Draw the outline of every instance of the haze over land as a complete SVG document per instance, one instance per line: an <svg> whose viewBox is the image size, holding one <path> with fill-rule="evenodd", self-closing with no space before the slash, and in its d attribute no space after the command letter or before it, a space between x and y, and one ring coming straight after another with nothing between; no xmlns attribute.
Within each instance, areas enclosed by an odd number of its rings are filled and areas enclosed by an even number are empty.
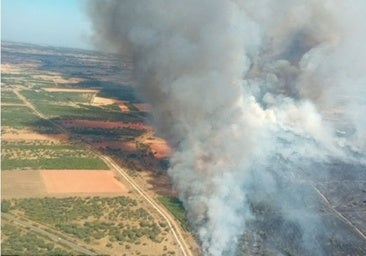
<svg viewBox="0 0 366 256"><path fill-rule="evenodd" d="M332 210L323 193L336 197L323 182L355 181L365 177L366 121L363 114L366 109L365 70L366 42L362 24L366 24L366 5L363 0L347 1L236 1L94 1L88 8L94 27L96 43L134 58L134 77L141 94L152 106L156 127L173 148L169 173L188 212L188 217L202 245L205 255L235 255L261 240L265 246L281 253L305 255L334 255L351 252L361 255L365 253L365 240L361 231L348 223L348 228L334 223L343 214ZM357 195L361 193L358 189L355 193L358 206L363 210L365 206ZM351 246L360 245L358 251ZM365 187L363 182L357 189ZM346 245L339 245L343 241Z"/></svg>
<svg viewBox="0 0 366 256"><path fill-rule="evenodd" d="M21 41L45 45L88 48L94 43L101 50L117 54L18 43L2 42L1 85L2 153L2 254L35 255L42 253L62 254L157 255L202 255L209 256L310 255L366 255L366 87L366 40L364 32L366 5L362 0L336 1L294 0L220 0L172 1L94 0L85 1L83 15L79 0L2 0L2 40ZM201 247L201 252L190 233L194 234ZM93 24L93 43L88 39Z"/></svg>

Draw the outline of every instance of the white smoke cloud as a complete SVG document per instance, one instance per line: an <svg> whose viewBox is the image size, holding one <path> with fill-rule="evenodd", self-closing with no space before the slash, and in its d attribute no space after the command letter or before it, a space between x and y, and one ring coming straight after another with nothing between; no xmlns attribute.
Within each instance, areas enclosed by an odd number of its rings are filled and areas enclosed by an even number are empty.
<svg viewBox="0 0 366 256"><path fill-rule="evenodd" d="M350 154L356 152L362 157L351 161L365 162L363 155L366 145L366 122L364 113L366 104L365 72L366 42L363 30L366 23L366 2L359 0L339 1L291 0L271 1L267 0L249 1L190 0L182 1L112 1L95 0L88 8L94 27L96 40L103 45L133 57L138 90L152 104L156 127L174 149L169 173L188 213L188 217L200 240L205 255L234 255L239 240L250 220L255 218L250 206L250 201L259 200L275 206L285 218L301 226L304 244L313 242L311 234L319 223L314 213L300 202L309 193L300 186L298 171L311 166L312 162L330 161L333 157L349 161ZM290 184L288 190L279 190L280 184ZM320 247L314 246L310 250L315 250L319 253Z"/></svg>

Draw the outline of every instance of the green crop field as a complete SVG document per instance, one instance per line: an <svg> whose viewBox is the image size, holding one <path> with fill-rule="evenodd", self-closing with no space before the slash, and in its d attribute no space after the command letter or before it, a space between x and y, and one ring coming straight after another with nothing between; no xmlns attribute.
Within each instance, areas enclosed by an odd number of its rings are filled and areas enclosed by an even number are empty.
<svg viewBox="0 0 366 256"><path fill-rule="evenodd" d="M7 90L2 90L1 93L1 102L4 103L18 104L22 104L23 103L16 95L13 91Z"/></svg>
<svg viewBox="0 0 366 256"><path fill-rule="evenodd" d="M8 126L20 128L28 126L32 126L34 124L41 121L41 119L34 114L29 108L21 106L2 106L1 111L1 120L2 126Z"/></svg>
<svg viewBox="0 0 366 256"><path fill-rule="evenodd" d="M103 161L98 158L84 158L66 157L61 158L53 159L2 159L2 170L18 170L31 169L35 170L42 169L91 169L102 170L108 169L108 167Z"/></svg>

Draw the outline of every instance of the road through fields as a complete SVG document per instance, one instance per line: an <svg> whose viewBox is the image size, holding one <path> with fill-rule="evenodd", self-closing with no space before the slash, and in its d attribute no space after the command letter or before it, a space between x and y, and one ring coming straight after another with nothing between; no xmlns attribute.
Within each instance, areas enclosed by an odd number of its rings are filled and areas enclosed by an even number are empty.
<svg viewBox="0 0 366 256"><path fill-rule="evenodd" d="M112 159L108 156L102 154L94 149L86 142L79 136L78 137L84 144L88 145L91 150L95 153L109 166L117 171L131 187L133 187L152 208L166 221L172 233L174 238L179 246L181 252L183 256L193 256L193 255L182 234L181 228L179 227L179 223L161 206L150 196L134 181L130 178L126 171L122 168ZM66 129L60 125L50 120L43 114L37 110L35 106L24 97L19 91L20 90L15 89L14 91L18 98L23 101L25 105L29 108L39 117L49 122L60 130L65 134L70 135Z"/></svg>

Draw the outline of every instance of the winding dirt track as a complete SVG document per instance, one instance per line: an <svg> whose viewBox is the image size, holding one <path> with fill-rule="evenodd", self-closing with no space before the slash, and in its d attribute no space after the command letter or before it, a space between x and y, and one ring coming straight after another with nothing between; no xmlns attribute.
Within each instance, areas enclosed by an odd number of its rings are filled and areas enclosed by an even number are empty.
<svg viewBox="0 0 366 256"><path fill-rule="evenodd" d="M167 223L181 251L184 256L193 256L193 255L186 242L183 237L182 232L177 223L165 209L161 206L150 196L135 182L128 176L127 172L118 165L114 160L109 157L98 152L89 144L82 139L82 136L77 138L86 145L88 146L88 148L98 155L107 165L118 172L130 186L134 188L142 197L143 199L155 209L158 214L162 216ZM19 99L23 101L25 105L33 111L36 115L52 124L67 135L70 135L68 131L63 127L56 123L50 120L43 114L36 109L18 90L13 90Z"/></svg>

